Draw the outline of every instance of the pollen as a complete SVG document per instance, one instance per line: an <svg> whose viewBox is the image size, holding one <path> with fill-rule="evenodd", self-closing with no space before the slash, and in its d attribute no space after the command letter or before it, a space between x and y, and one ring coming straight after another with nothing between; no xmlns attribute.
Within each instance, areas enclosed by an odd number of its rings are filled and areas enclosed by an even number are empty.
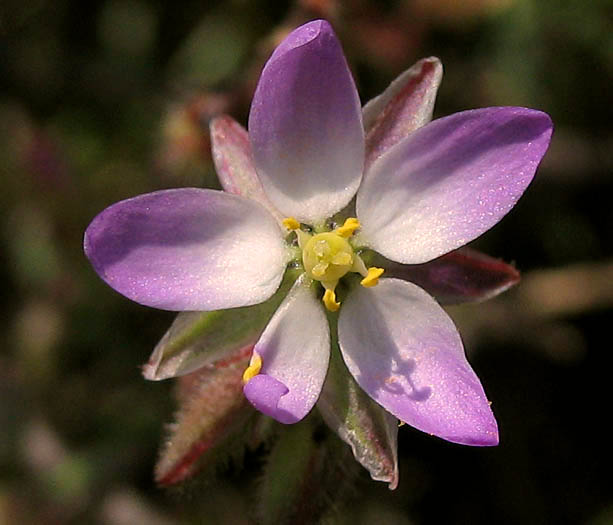
<svg viewBox="0 0 613 525"><path fill-rule="evenodd" d="M361 280L360 284L365 287L372 287L378 284L379 277L384 273L384 269L375 267L370 267L367 271L367 275Z"/></svg>
<svg viewBox="0 0 613 525"><path fill-rule="evenodd" d="M350 217L346 219L343 225L335 230L335 233L340 236L346 238L350 237L360 226L359 219Z"/></svg>
<svg viewBox="0 0 613 525"><path fill-rule="evenodd" d="M326 289L322 300L325 306L329 311L333 312L337 311L340 307L340 303L336 301L336 296L334 290L330 289Z"/></svg>
<svg viewBox="0 0 613 525"><path fill-rule="evenodd" d="M242 379L244 384L248 383L254 376L258 375L261 369L262 365L262 361L261 357L258 353L254 351L250 360L249 366L244 371Z"/></svg>
<svg viewBox="0 0 613 525"><path fill-rule="evenodd" d="M289 230L297 230L300 228L300 224L295 218L291 217L288 217L284 219L283 218L282 222L285 227Z"/></svg>

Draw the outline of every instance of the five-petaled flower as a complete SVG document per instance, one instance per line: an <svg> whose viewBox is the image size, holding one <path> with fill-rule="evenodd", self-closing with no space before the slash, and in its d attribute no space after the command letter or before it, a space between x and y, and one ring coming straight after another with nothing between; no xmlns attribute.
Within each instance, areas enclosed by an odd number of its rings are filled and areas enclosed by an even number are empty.
<svg viewBox="0 0 613 525"><path fill-rule="evenodd" d="M295 29L276 49L262 71L249 116L249 139L254 165L267 198L252 199L222 191L190 188L160 191L119 202L100 213L85 232L85 251L97 272L111 287L136 302L161 309L209 311L257 304L274 295L288 266L303 270L261 334L244 377L244 394L257 409L283 423L294 423L305 417L316 403L326 376L331 344L336 337L347 368L364 391L397 418L421 430L460 444L497 445L497 424L479 380L466 360L459 334L447 314L430 295L412 283L385 275L386 267L368 267L369 256L378 252L395 266L426 263L469 242L497 223L514 205L529 184L549 143L553 124L545 113L518 107L496 107L462 112L430 122L433 100L422 100L417 108L394 107L394 97L401 102L409 71L363 109L340 45L328 22L319 20Z"/></svg>

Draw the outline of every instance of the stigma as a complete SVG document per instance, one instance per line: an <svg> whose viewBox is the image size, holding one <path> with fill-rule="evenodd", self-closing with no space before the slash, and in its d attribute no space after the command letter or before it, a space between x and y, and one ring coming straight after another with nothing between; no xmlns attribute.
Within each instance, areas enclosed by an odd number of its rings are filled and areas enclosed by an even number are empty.
<svg viewBox="0 0 613 525"><path fill-rule="evenodd" d="M345 220L344 224L331 231L313 234L308 233L300 228L300 223L291 216L283 220L283 224L289 231L295 231L298 243L302 253L302 261L306 274L312 279L321 283L325 290L322 300L326 308L333 312L339 310L340 304L336 298L335 289L340 279L350 272L354 272L362 275L361 285L365 287L371 287L376 285L384 270L376 267L367 268L360 256L355 252L349 240L356 230L360 228L359 219L351 217Z"/></svg>
<svg viewBox="0 0 613 525"><path fill-rule="evenodd" d="M324 282L329 281L337 281L351 270L355 256L353 249L347 239L334 232L326 232L317 234L311 237L303 248L302 255L303 263L306 273L313 279Z"/></svg>

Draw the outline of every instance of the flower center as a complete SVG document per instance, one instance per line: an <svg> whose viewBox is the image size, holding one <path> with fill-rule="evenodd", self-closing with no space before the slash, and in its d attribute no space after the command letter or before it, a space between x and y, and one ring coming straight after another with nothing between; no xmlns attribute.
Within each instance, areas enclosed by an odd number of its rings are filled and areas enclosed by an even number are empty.
<svg viewBox="0 0 613 525"><path fill-rule="evenodd" d="M334 232L326 232L317 234L310 238L303 249L302 257L305 270L310 277L319 281L336 281L342 277L351 270L354 259L354 253L352 247L346 239Z"/></svg>
<svg viewBox="0 0 613 525"><path fill-rule="evenodd" d="M384 269L373 267L367 268L359 255L355 253L353 248L348 240L361 225L356 218L348 218L343 225L332 231L312 235L302 230L298 221L291 217L283 220L283 224L289 229L296 232L297 240L302 252L302 261L305 271L309 277L321 283L325 290L322 300L329 311L337 311L341 304L336 301L335 289L339 280L349 272L354 272L362 275L361 285L367 287L375 286Z"/></svg>

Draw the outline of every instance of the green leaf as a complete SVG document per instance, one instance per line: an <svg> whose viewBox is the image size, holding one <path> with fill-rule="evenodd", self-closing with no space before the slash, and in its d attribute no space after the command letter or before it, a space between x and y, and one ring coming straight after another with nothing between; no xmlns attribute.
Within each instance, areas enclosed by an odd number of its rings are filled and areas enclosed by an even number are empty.
<svg viewBox="0 0 613 525"><path fill-rule="evenodd" d="M276 293L265 302L253 306L206 312L183 312L178 315L169 329L155 348L148 363L143 366L143 375L148 380L160 380L187 374L218 360L237 350L250 348L256 343L267 324L300 272L294 269L289 269Z"/></svg>
<svg viewBox="0 0 613 525"><path fill-rule="evenodd" d="M350 446L356 460L367 469L374 480L387 482L391 490L396 489L398 482L397 443L398 421L367 395L357 384L345 366L338 347L336 321L336 315L330 315L332 342L329 369L317 406L325 422L345 442Z"/></svg>

